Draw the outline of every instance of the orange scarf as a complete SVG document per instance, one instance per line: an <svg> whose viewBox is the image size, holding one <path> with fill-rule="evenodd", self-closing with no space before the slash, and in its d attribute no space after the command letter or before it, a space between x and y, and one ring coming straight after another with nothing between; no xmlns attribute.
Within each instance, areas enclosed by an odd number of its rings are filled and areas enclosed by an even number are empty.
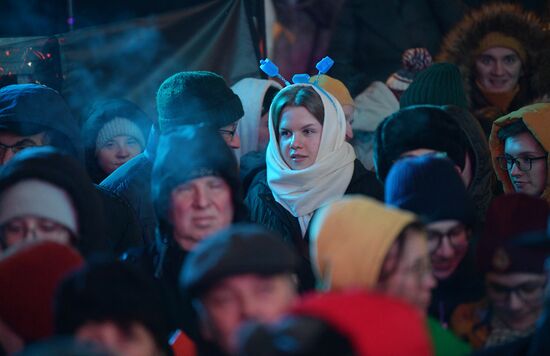
<svg viewBox="0 0 550 356"><path fill-rule="evenodd" d="M513 89L507 92L499 93L492 93L487 91L483 89L481 85L476 81L476 85L480 90L489 103L496 107L504 113L508 113L508 108L514 98L519 91L519 84Z"/></svg>

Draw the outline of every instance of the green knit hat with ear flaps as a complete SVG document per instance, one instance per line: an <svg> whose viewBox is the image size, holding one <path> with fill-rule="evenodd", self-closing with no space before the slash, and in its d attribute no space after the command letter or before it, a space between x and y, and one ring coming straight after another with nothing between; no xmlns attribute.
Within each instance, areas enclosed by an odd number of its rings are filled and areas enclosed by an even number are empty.
<svg viewBox="0 0 550 356"><path fill-rule="evenodd" d="M223 77L211 72L203 71L178 72L165 80L161 85L157 93L158 122L161 134L182 125L189 125L202 124L218 128L226 126L238 120L245 114L240 99L227 85Z"/></svg>
<svg viewBox="0 0 550 356"><path fill-rule="evenodd" d="M400 107L403 108L415 105L454 105L466 109L468 108L467 98L464 89L461 75L457 66L450 63L436 63L418 74L414 80L400 98Z"/></svg>

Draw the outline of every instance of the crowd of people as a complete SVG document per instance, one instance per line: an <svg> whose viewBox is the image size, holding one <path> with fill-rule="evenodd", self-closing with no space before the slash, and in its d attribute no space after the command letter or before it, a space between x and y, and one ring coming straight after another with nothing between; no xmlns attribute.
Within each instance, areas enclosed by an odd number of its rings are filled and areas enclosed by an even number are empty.
<svg viewBox="0 0 550 356"><path fill-rule="evenodd" d="M230 87L222 76L206 71L178 72L161 83L156 96L157 117L151 118L135 104L122 98L94 103L81 126L59 92L40 84L11 84L0 89L0 354L43 355L303 355L549 355L550 299L546 259L550 256L549 204L550 96L550 36L537 16L512 5L487 5L466 15L442 40L441 52L432 56L426 48L410 48L403 52L402 65L384 81L361 84L366 75L334 77L324 73L287 86L272 79L244 78Z"/></svg>

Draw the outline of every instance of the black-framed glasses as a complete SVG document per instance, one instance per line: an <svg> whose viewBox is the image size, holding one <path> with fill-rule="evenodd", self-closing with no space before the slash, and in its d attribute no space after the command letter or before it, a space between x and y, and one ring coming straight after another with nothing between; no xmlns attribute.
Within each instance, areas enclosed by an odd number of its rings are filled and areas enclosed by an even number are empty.
<svg viewBox="0 0 550 356"><path fill-rule="evenodd" d="M4 157L8 150L11 150L13 154L16 154L24 149L37 146L35 143L27 141L28 142L18 143L14 144L16 145L7 145L0 143L0 157Z"/></svg>
<svg viewBox="0 0 550 356"><path fill-rule="evenodd" d="M512 294L514 294L523 301L527 303L536 301L543 297L545 288L547 283L546 281L530 281L514 286L506 286L496 282L488 281L486 283L487 292L490 297L496 301L500 302L504 302L509 300Z"/></svg>
<svg viewBox="0 0 550 356"><path fill-rule="evenodd" d="M532 162L537 160L546 159L547 155L536 157L518 157L516 158L511 156L505 155L507 156L501 156L497 157L497 161L501 169L507 171L512 171L514 164L517 166L520 171L525 172L532 170Z"/></svg>
<svg viewBox="0 0 550 356"><path fill-rule="evenodd" d="M434 252L439 249L441 245L444 238L448 239L450 245L455 249L462 249L466 247L468 243L468 235L466 226L459 224L454 226L445 232L440 231L427 228L428 244L428 248L430 252Z"/></svg>

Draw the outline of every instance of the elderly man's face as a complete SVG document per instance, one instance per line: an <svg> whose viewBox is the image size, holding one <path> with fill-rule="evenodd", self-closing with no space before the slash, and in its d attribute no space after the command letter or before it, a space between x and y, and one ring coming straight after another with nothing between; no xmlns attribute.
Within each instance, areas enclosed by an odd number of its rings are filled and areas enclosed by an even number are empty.
<svg viewBox="0 0 550 356"><path fill-rule="evenodd" d="M234 214L231 189L224 179L216 176L207 176L205 177L197 178L176 187L171 194L171 203L170 216L173 227L173 238L179 244L181 248L187 251L191 250L199 241L212 234L231 224Z"/></svg>
<svg viewBox="0 0 550 356"><path fill-rule="evenodd" d="M272 275L268 276L253 274L244 274L228 277L218 282L205 293L201 299L200 315L204 336L215 343L228 353L235 351L236 345L236 335L239 328L245 321L258 321L264 323L275 323L287 312L296 300L297 296L295 284L291 275L285 274Z"/></svg>

